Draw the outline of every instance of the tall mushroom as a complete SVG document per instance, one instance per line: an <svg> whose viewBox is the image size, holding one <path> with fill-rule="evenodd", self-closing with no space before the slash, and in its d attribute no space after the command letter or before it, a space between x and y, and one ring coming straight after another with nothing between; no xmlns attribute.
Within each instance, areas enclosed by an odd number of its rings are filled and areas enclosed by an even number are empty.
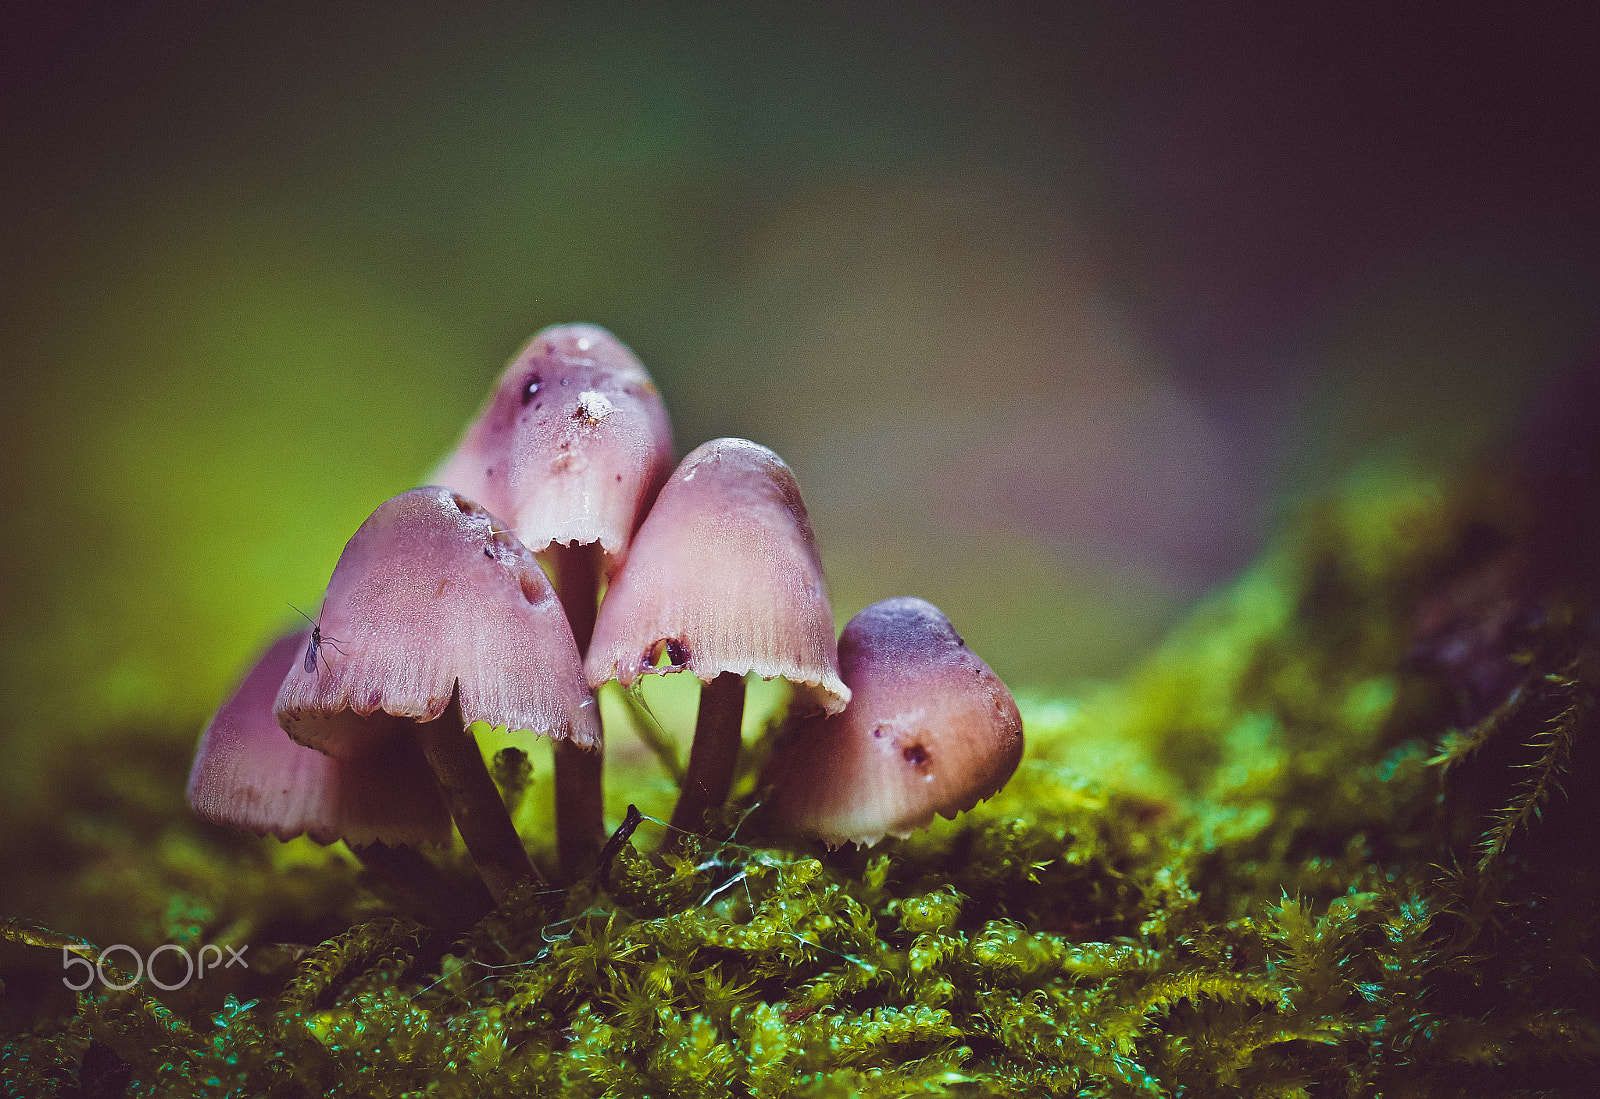
<svg viewBox="0 0 1600 1099"><path fill-rule="evenodd" d="M274 715L274 700L289 668L307 651L310 629L287 633L268 648L208 724L197 747L187 786L187 799L197 815L209 821L285 841L303 835L325 845L342 839L362 863L406 901L436 922L465 923L480 913L472 898L453 895L452 883L415 848L421 845L444 845L450 839L450 815L427 764L415 747L405 743L367 758L340 760L295 743L280 727Z"/></svg>
<svg viewBox="0 0 1600 1099"><path fill-rule="evenodd" d="M1023 752L1022 720L1010 692L983 660L970 651L939 608L918 598L894 598L870 605L850 620L839 638L840 671L853 693L845 711L828 717L801 716L789 723L768 757L761 782L774 788L771 809L788 828L816 836L833 846L848 842L870 846L886 835L902 837L930 825L936 812L950 819L996 793L1014 772Z"/></svg>
<svg viewBox="0 0 1600 1099"><path fill-rule="evenodd" d="M672 467L672 439L666 409L648 373L632 352L607 330L594 325L568 324L544 328L511 360L488 403L433 479L477 501L508 524L549 566L581 656L586 653L594 625L602 575L613 575L625 558L634 533ZM568 874L574 874L605 838L602 796L602 748L583 752L560 740L553 746L561 863Z"/></svg>
<svg viewBox="0 0 1600 1099"><path fill-rule="evenodd" d="M793 474L775 452L745 439L719 439L702 445L685 458L664 487L635 538L627 562L612 583L600 611L586 665L590 685L597 686L614 677L626 688L643 674L690 671L704 683L685 782L672 817L670 839L702 828L705 810L722 805L728 795L739 748L746 674L783 678L803 689L807 697L796 701L836 713L851 696L838 674L832 615L813 532Z"/></svg>
<svg viewBox="0 0 1600 1099"><path fill-rule="evenodd" d="M290 667L274 706L279 721L296 741L341 759L367 757L383 749L402 750L413 739L431 767L480 874L498 903L517 880L537 874L518 838L468 727L476 721L594 745L599 739L598 720L567 621L552 588L530 552L479 506L446 489L433 487L405 492L381 505L352 537L331 576L319 627L341 641L335 659L307 659Z"/></svg>

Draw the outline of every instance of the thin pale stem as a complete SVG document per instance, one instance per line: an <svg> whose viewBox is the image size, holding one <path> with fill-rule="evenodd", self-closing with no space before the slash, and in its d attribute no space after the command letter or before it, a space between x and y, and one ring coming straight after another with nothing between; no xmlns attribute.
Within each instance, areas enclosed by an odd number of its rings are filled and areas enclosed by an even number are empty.
<svg viewBox="0 0 1600 1099"><path fill-rule="evenodd" d="M603 801L603 746L589 751L558 739L553 746L556 826L560 874L565 879L574 879L591 868L595 856L607 839ZM586 656L596 619L603 550L596 544L570 546L555 544L547 550L556 578L557 591L581 656Z"/></svg>
<svg viewBox="0 0 1600 1099"><path fill-rule="evenodd" d="M685 834L702 832L706 810L721 807L726 801L732 784L741 741L741 728L746 689L744 677L733 673L722 673L702 688L693 742L684 781L663 846L668 849L677 845Z"/></svg>
<svg viewBox="0 0 1600 1099"><path fill-rule="evenodd" d="M473 737L464 729L458 701L453 698L444 715L433 721L416 724L414 735L432 770L475 865L496 904L502 903L517 882L530 878L540 883L544 881L523 847Z"/></svg>
<svg viewBox="0 0 1600 1099"><path fill-rule="evenodd" d="M635 733L655 755L676 786L681 789L685 779L685 767L678 755L676 743L666 732L642 696L642 677L630 687L623 689L620 693L632 716Z"/></svg>

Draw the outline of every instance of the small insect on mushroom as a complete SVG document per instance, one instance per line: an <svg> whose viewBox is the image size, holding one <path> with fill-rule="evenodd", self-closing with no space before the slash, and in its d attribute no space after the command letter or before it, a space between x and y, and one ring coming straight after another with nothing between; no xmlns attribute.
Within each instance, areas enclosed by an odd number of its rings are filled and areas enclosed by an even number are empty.
<svg viewBox="0 0 1600 1099"><path fill-rule="evenodd" d="M331 577L321 616L334 628L354 633L343 663L331 662L323 675L292 667L283 680L273 708L279 724L297 743L351 761L408 745L420 751L443 793L473 861L496 903L502 903L518 880L540 880L468 729L477 722L534 737L573 738L584 751L599 748L599 722L572 634L553 589L529 549L507 535L495 536L491 513L445 488L429 487L404 492L381 505L350 538ZM494 540L495 561L486 560L481 550Z"/></svg>
<svg viewBox="0 0 1600 1099"><path fill-rule="evenodd" d="M326 636L321 633L320 620L312 619L297 607L290 604L291 608L313 626L304 657L303 666L306 673L315 674L318 670L318 659L321 648L325 643L345 656L344 650L338 646L342 643L342 639Z"/></svg>

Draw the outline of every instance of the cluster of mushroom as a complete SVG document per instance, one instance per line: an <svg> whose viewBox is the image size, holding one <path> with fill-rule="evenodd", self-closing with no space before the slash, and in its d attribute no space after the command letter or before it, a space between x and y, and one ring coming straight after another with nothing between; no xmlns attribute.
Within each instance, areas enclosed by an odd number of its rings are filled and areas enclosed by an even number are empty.
<svg viewBox="0 0 1600 1099"><path fill-rule="evenodd" d="M592 692L614 677L626 688L644 675L689 671L703 683L692 749L668 838L699 831L728 798L739 749L746 676L781 677L795 686L790 711L761 776L775 822L831 843L869 843L929 825L936 812L952 817L999 790L1021 759L1021 720L1008 690L933 605L917 599L887 599L858 613L836 642L823 572L808 517L792 472L773 451L743 439L718 439L696 448L674 470L666 408L643 366L613 335L595 326L565 325L543 330L512 360L485 408L427 487L410 490L382 504L352 537L332 574L318 621L271 645L204 731L190 776L188 800L201 817L259 833L346 843L425 908L437 873L414 847L447 842L453 819L492 898L502 901L520 880L540 878L517 835L469 729L475 722L554 738L557 844L563 875L583 871L606 836L601 794L603 733Z"/></svg>

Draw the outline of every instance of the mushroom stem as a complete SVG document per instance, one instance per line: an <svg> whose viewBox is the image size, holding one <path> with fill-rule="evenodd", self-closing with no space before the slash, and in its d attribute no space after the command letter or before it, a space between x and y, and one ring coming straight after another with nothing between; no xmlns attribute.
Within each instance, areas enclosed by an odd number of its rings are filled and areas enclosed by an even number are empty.
<svg viewBox="0 0 1600 1099"><path fill-rule="evenodd" d="M587 751L561 739L553 743L553 758L558 858L562 878L574 879L587 869L607 838L603 802L603 747ZM556 589L575 639L581 659L588 650L597 614L602 549L599 544L566 545L553 544L548 551L556 578Z"/></svg>
<svg viewBox="0 0 1600 1099"><path fill-rule="evenodd" d="M488 913L492 901L480 882L474 881L464 889L463 882L443 870L414 847L374 843L369 845L350 846L351 851L371 875L406 905L422 916L431 925L457 929L469 927Z"/></svg>
<svg viewBox="0 0 1600 1099"><path fill-rule="evenodd" d="M553 758L558 858L563 878L575 878L583 872L603 844L605 837L603 810L603 748L586 750L563 740L553 742Z"/></svg>
<svg viewBox="0 0 1600 1099"><path fill-rule="evenodd" d="M741 728L746 686L742 675L724 671L702 688L694 736L685 778L663 847L668 850L678 845L686 834L698 833L703 829L705 810L721 806L727 799L732 782L741 740Z"/></svg>
<svg viewBox="0 0 1600 1099"><path fill-rule="evenodd" d="M587 653L597 616L602 549L598 543L567 545L554 543L546 551L555 574L555 586L581 656Z"/></svg>
<svg viewBox="0 0 1600 1099"><path fill-rule="evenodd" d="M458 697L454 699L440 718L415 725L415 738L432 770L475 865L496 904L503 903L514 884L528 877L544 885L544 878L534 866L518 836L486 766L476 742L463 725Z"/></svg>

